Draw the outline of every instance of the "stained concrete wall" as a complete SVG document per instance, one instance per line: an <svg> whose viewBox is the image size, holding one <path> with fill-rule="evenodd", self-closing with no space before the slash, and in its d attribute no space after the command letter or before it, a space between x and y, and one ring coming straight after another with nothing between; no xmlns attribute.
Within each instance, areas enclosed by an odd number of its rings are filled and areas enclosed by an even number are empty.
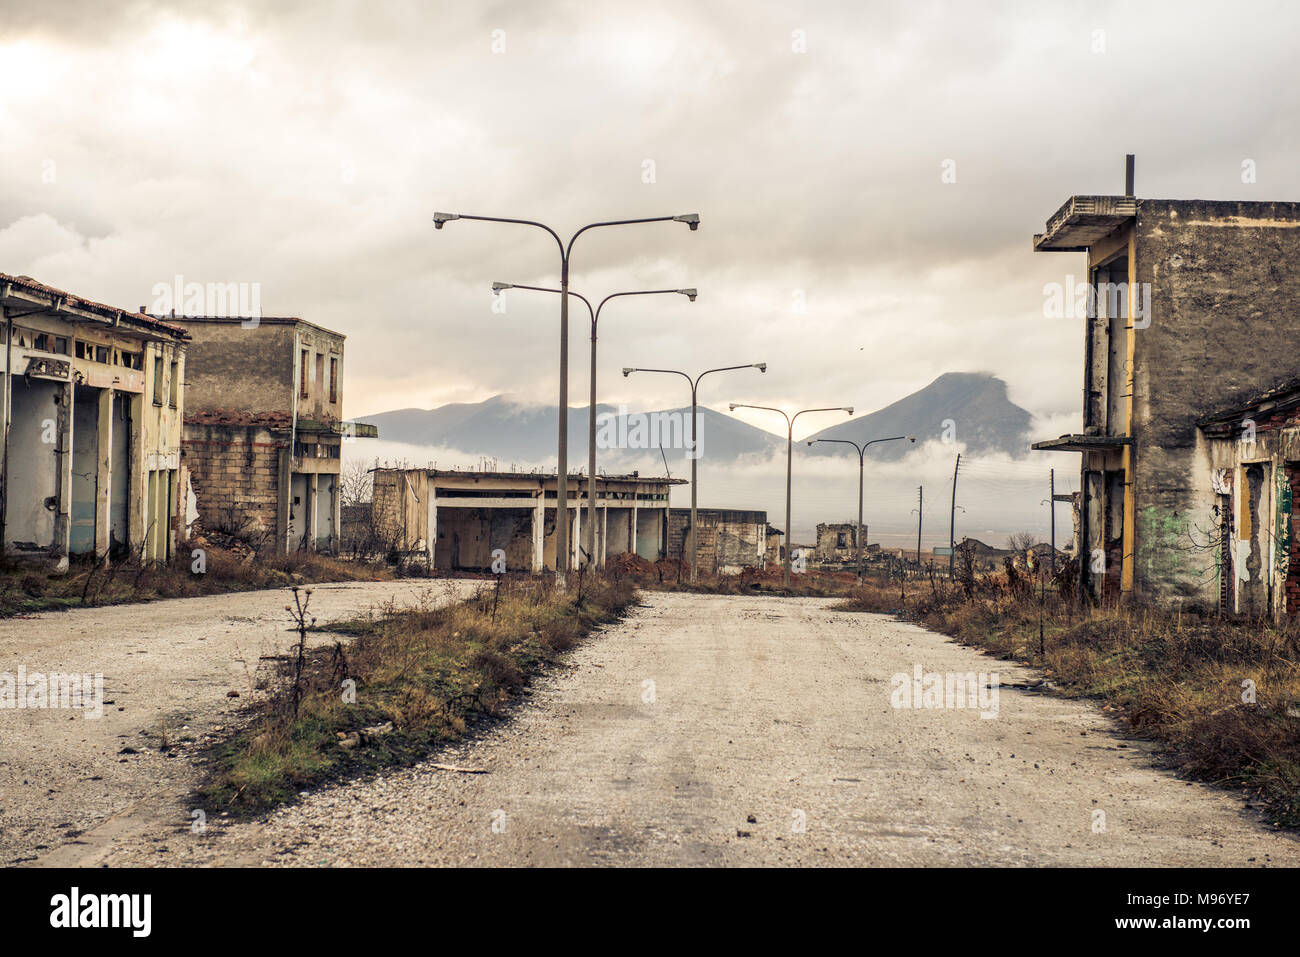
<svg viewBox="0 0 1300 957"><path fill-rule="evenodd" d="M492 563L492 551L499 548L505 551L507 571L531 571L533 548L533 508L510 509L504 508L439 508L438 513L438 533L435 563L439 570L467 570L490 571Z"/></svg>
<svg viewBox="0 0 1300 957"><path fill-rule="evenodd" d="M245 330L238 321L212 322L178 318L171 321L187 329L192 338L188 351L190 361L186 380L188 409L192 412L219 410L250 413L271 412L292 413L294 373L294 326L290 324L264 324Z"/></svg>
<svg viewBox="0 0 1300 957"><path fill-rule="evenodd" d="M61 416L55 399L65 391L63 384L37 379L27 380L15 378L12 392L13 410L9 441L10 476L5 535L5 549L27 554L50 549L54 546L56 508L47 507L47 500L53 500L58 493L59 433L57 426Z"/></svg>
<svg viewBox="0 0 1300 957"><path fill-rule="evenodd" d="M697 514L700 526L697 538L698 567L701 574L736 573L747 567L762 567L765 562L767 520L765 512L744 510L698 509ZM668 556L686 560L687 554L686 544L690 517L690 509L672 509L669 516L668 541Z"/></svg>
<svg viewBox="0 0 1300 957"><path fill-rule="evenodd" d="M1135 225L1135 275L1138 282L1152 284L1150 327L1134 329L1134 385L1133 406L1134 468L1133 489L1136 525L1135 586L1151 595L1187 598L1206 605L1217 601L1213 556L1186 546L1196 529L1212 523L1214 503L1207 458L1197 450L1196 420L1300 374L1300 357L1287 338L1300 305L1300 204L1140 200Z"/></svg>
<svg viewBox="0 0 1300 957"><path fill-rule="evenodd" d="M130 543L132 552L148 560L165 559L178 544L174 494L160 495L155 488L174 489L184 481L180 458L180 424L184 406L184 343L127 322L94 324L82 317L75 323L52 309L48 314L26 316L15 326L14 375L1 380L12 401L9 454L4 478L7 501L5 550L18 555L44 554L55 561L55 568L65 567L68 551L105 555ZM26 374L32 360L44 360L62 368L63 382ZM62 351L33 348L32 334L48 333L63 341ZM8 299L6 308L40 308L40 293L34 301Z"/></svg>
<svg viewBox="0 0 1300 957"><path fill-rule="evenodd" d="M840 523L838 524L817 524L816 529L817 539L815 549L816 560L824 562L836 562L851 561L856 558L856 548L857 528L856 524Z"/></svg>

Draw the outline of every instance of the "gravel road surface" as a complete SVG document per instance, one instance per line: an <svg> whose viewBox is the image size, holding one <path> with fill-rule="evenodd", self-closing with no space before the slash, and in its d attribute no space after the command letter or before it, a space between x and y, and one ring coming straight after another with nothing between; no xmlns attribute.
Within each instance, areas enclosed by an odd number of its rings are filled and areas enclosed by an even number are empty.
<svg viewBox="0 0 1300 957"><path fill-rule="evenodd" d="M65 709L4 709L0 718L0 865L30 861L59 846L50 863L81 863L93 847L88 833L109 821L99 838L124 831L141 812L156 812L163 798L188 793L195 779L184 738L199 743L225 725L259 693L257 687L273 667L261 658L285 653L296 638L284 607L291 598L287 588L51 613L0 620L0 672L104 674L103 718L87 720L82 712ZM355 617L392 598L401 606L421 600L441 601L471 593L479 582L408 580L398 582L313 584L309 608L321 624ZM308 643L332 640L315 634ZM164 733L171 746L161 751Z"/></svg>
<svg viewBox="0 0 1300 957"><path fill-rule="evenodd" d="M537 685L509 722L431 760L463 770L437 769L432 763L320 791L257 822L216 822L201 836L173 824L120 843L94 860L110 864L350 866L413 865L1300 865L1300 841L1264 826L1238 795L1184 782L1155 766L1148 747L1125 739L1096 707L1017 688L1037 676L888 617L831 611L829 600L650 594L630 618L586 642ZM996 717L968 708L895 708L890 699L896 672L911 677L918 664L925 673L998 673Z"/></svg>

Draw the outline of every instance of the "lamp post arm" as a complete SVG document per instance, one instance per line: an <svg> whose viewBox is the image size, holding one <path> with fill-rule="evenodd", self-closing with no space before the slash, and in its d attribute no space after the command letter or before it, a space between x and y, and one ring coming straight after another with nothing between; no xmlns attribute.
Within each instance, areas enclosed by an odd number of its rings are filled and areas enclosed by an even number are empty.
<svg viewBox="0 0 1300 957"><path fill-rule="evenodd" d="M755 368L755 364L743 364L706 370L698 375L694 381L694 386L698 386L699 381L705 376L712 373L724 371L729 371L748 368Z"/></svg>
<svg viewBox="0 0 1300 957"><path fill-rule="evenodd" d="M659 290L643 290L618 292L610 294L604 297L594 310L593 315L593 335L604 305L611 300L619 297L645 295L673 293L679 292L675 289L661 289Z"/></svg>
<svg viewBox="0 0 1300 957"><path fill-rule="evenodd" d="M679 370L657 369L637 367L631 371L642 372L647 372L669 374L675 374L681 376L686 379L691 386L693 396L695 392L695 383L688 374Z"/></svg>
<svg viewBox="0 0 1300 957"><path fill-rule="evenodd" d="M898 436L873 439L867 442L863 447L864 449L872 444L889 441L901 440L909 437L905 435Z"/></svg>
<svg viewBox="0 0 1300 957"><path fill-rule="evenodd" d="M459 214L457 218L470 220L527 225L542 229L549 233L556 242L563 260L567 263L568 253L559 235L550 227L540 222L522 219L483 216L464 214Z"/></svg>
<svg viewBox="0 0 1300 957"><path fill-rule="evenodd" d="M820 442L844 444L849 444L858 451L861 464L865 450L873 442L868 442L863 445L857 443L850 440L834 439L815 439L808 443L811 444Z"/></svg>
<svg viewBox="0 0 1300 957"><path fill-rule="evenodd" d="M792 421L789 415L783 410L773 407L769 407L754 405L739 403L735 403L733 408L746 408L776 412L782 415L787 422L788 426L792 426Z"/></svg>
<svg viewBox="0 0 1300 957"><path fill-rule="evenodd" d="M561 244L563 254L567 260L578 237L588 230L600 227L673 221L674 217L670 216L660 217L597 222L586 225L577 230L570 239L567 249ZM559 242L559 236L556 241Z"/></svg>
<svg viewBox="0 0 1300 957"><path fill-rule="evenodd" d="M549 287L543 287L521 284L512 284L508 288L520 289L560 294L561 290ZM583 295L570 290L568 295L574 298L581 300L587 307L592 317L593 325L595 320L596 312L593 308L591 302Z"/></svg>
<svg viewBox="0 0 1300 957"><path fill-rule="evenodd" d="M789 420L792 430L793 422L801 415L807 413L826 411L847 411L845 407L827 407L825 408L819 408L799 410Z"/></svg>

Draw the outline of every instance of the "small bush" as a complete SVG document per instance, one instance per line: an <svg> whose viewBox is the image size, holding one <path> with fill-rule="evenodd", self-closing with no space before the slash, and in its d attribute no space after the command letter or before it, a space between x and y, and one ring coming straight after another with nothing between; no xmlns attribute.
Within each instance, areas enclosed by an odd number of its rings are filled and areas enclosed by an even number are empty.
<svg viewBox="0 0 1300 957"><path fill-rule="evenodd" d="M391 604L365 619L331 626L331 630L353 636L351 644L308 652L302 676L283 674L267 701L258 706L248 727L212 750L209 777L197 798L203 805L251 814L293 799L300 789L327 781L420 760L439 745L463 735L479 721L499 718L532 676L602 624L619 619L636 598L631 581L587 573L580 589L558 592L549 576L506 578L468 600L440 606L435 586L412 608L400 609ZM339 744L391 721L393 731L346 748ZM356 703L343 703L339 690L345 677L356 682ZM291 706L294 686L301 690L297 714Z"/></svg>

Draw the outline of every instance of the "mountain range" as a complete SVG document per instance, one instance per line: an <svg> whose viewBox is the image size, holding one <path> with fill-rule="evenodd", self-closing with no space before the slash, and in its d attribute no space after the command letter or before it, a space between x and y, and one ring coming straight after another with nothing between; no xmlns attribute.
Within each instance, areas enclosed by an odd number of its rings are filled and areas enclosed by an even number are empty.
<svg viewBox="0 0 1300 957"><path fill-rule="evenodd" d="M971 454L1003 453L1018 457L1027 451L1031 413L1009 401L1005 381L984 373L945 373L921 389L881 409L830 426L807 438L864 441L885 436L915 434L918 445L930 439L950 439L964 444ZM406 408L360 417L357 421L377 426L381 440L421 447L450 449L463 454L493 458L503 467L512 463L535 465L554 461L556 434L555 406L524 403L509 395L498 395L478 403L455 403L428 410ZM750 455L764 458L783 449L783 439L726 414L703 408L699 409L702 456L712 462L734 462ZM602 403L597 408L599 428L620 447L611 449L599 430L597 443L602 467L616 469L620 462L657 454L655 435L636 437L638 424L646 430L646 418L665 415L679 423L689 422L689 407L637 414ZM569 408L570 461L575 471L587 461L588 412L586 406ZM913 446L904 441L874 445L867 454L882 459L902 458ZM804 450L813 454L857 454L846 445L819 444ZM661 437L671 460L674 447L668 437Z"/></svg>

